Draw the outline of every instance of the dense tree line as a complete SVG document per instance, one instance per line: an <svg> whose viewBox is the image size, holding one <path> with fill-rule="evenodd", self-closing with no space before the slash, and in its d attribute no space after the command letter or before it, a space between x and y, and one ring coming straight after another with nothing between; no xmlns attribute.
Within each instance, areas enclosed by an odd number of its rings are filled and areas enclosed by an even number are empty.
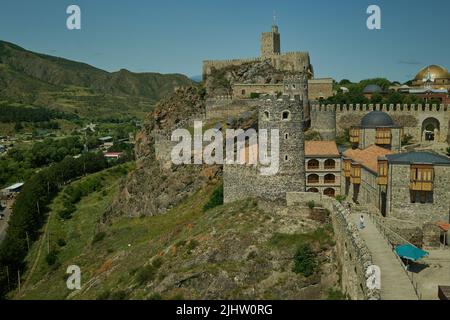
<svg viewBox="0 0 450 320"><path fill-rule="evenodd" d="M7 292L14 288L17 284L17 279L18 271L23 272L25 265L24 260L28 252L28 241L30 244L38 238L39 232L45 221L48 210L48 206L63 185L86 174L94 173L107 168L108 164L104 157L101 153L86 153L76 159L70 156L65 157L62 161L42 170L31 177L25 184L22 191L18 196L12 209L12 214L10 218L6 236L0 246L0 298L4 298ZM8 280L7 269L9 276L9 282Z"/></svg>
<svg viewBox="0 0 450 320"><path fill-rule="evenodd" d="M80 137L73 136L61 139L54 139L48 138L41 142L34 143L32 147L27 149L12 148L5 157L0 158L0 186L10 182L16 182L13 180L25 180L33 173L34 169L49 165L49 164L61 161L67 156L74 156L80 154L83 149L83 144Z"/></svg>
<svg viewBox="0 0 450 320"><path fill-rule="evenodd" d="M389 87L401 84L398 82L390 82L389 80L382 78L376 78L370 79L363 80L357 83L353 83L345 78L339 82L334 84L334 90L336 90L337 94L327 99L322 99L320 103L327 104L406 104L423 104L428 103L432 104L435 103L439 105L440 101L436 99L431 100L427 102L423 99L411 94L402 93L391 91L389 91ZM383 94L377 93L373 94L370 98L364 96L363 91L366 86L372 84L380 86L384 92ZM347 88L349 91L345 93L341 90L341 86Z"/></svg>
<svg viewBox="0 0 450 320"><path fill-rule="evenodd" d="M8 123L27 122L48 122L54 119L62 119L73 120L78 118L78 116L62 112L41 107L10 106L8 105L0 105L0 122Z"/></svg>

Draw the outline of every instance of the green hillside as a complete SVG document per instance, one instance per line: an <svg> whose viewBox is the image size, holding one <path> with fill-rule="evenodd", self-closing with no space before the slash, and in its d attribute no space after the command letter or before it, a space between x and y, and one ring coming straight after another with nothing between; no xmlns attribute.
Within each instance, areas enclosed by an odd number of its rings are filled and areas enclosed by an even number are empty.
<svg viewBox="0 0 450 320"><path fill-rule="evenodd" d="M328 221L312 219L304 209L295 209L281 213L273 207L262 209L257 200L250 199L226 205L218 204L216 190L220 190L220 182L212 183L189 197L165 214L135 218L121 216L106 220L104 214L118 190L118 183L123 175L120 168L114 168L87 177L71 184L70 189L100 179L101 187L80 200L70 219L64 220L60 216L68 191L62 191L52 204L48 225L44 227L41 239L33 245L27 259L28 270L23 277L22 293L14 292L9 298L22 299L247 299L319 299L327 298L333 287L337 285L338 277L332 257L334 245L332 229ZM307 244L311 246L316 262L312 276L294 272L296 249ZM82 273L82 289L77 291L70 291L66 286L66 270L69 265L78 265ZM54 253L52 258L47 253L48 247Z"/></svg>
<svg viewBox="0 0 450 320"><path fill-rule="evenodd" d="M76 62L57 57L31 52L11 43L0 41L0 101L49 107L82 115L96 116L118 114L132 114L148 112L154 103L173 91L175 87L192 85L193 81L181 74L135 73L123 69L117 72L111 73L96 68L84 63Z"/></svg>

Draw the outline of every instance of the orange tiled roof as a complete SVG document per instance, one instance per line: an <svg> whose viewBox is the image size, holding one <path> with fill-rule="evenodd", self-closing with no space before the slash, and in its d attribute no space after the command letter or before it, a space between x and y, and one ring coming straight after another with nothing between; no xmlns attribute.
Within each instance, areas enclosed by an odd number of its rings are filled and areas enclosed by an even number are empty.
<svg viewBox="0 0 450 320"><path fill-rule="evenodd" d="M449 231L450 229L450 225L449 223L441 222L442 221L436 223L436 225L440 227L443 231Z"/></svg>
<svg viewBox="0 0 450 320"><path fill-rule="evenodd" d="M328 156L339 157L339 152L336 145L335 141L305 141L305 156Z"/></svg>
<svg viewBox="0 0 450 320"><path fill-rule="evenodd" d="M346 157L351 159L355 162L360 164L373 172L377 172L378 161L378 157L381 157L389 154L393 154L393 151L374 145L372 145L363 150L359 149L351 149L347 150L342 154Z"/></svg>

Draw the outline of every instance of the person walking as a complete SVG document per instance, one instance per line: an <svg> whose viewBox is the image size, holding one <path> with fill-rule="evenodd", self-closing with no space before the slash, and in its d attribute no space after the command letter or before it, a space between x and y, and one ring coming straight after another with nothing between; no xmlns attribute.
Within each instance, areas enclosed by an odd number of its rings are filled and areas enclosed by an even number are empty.
<svg viewBox="0 0 450 320"><path fill-rule="evenodd" d="M364 229L365 228L364 221L364 217L365 216L361 215L359 220L360 228L360 229Z"/></svg>

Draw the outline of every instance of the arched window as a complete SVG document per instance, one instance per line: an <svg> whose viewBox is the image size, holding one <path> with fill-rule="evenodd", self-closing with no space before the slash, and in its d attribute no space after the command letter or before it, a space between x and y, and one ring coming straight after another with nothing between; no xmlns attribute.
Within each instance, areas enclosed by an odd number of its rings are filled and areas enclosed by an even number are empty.
<svg viewBox="0 0 450 320"><path fill-rule="evenodd" d="M243 89L241 92L242 95L245 95L246 93L245 89L244 91Z"/></svg>
<svg viewBox="0 0 450 320"><path fill-rule="evenodd" d="M333 197L334 199L335 195L335 190L332 188L328 188L324 190L324 195L331 197Z"/></svg>
<svg viewBox="0 0 450 320"><path fill-rule="evenodd" d="M325 169L330 170L335 169L336 164L335 160L331 159L327 159L324 164Z"/></svg>
<svg viewBox="0 0 450 320"><path fill-rule="evenodd" d="M287 139L288 141L289 135L289 133L285 133L284 137L286 141Z"/></svg>
<svg viewBox="0 0 450 320"><path fill-rule="evenodd" d="M290 112L288 111L283 111L282 114L282 120L290 120Z"/></svg>
<svg viewBox="0 0 450 320"><path fill-rule="evenodd" d="M286 154L284 160L287 161L289 160L288 154L287 156Z"/></svg>
<svg viewBox="0 0 450 320"><path fill-rule="evenodd" d="M315 184L319 183L319 176L316 174L312 174L307 177L307 182L310 183Z"/></svg>
<svg viewBox="0 0 450 320"><path fill-rule="evenodd" d="M314 169L319 169L319 161L315 159L314 159L307 161L307 169L316 170Z"/></svg>
<svg viewBox="0 0 450 320"><path fill-rule="evenodd" d="M307 191L308 192L317 193L320 191L316 188L309 188Z"/></svg>
<svg viewBox="0 0 450 320"><path fill-rule="evenodd" d="M332 184L335 183L336 180L335 175L331 174L326 174L328 175L325 175L324 179L324 183L328 184Z"/></svg>
<svg viewBox="0 0 450 320"><path fill-rule="evenodd" d="M270 115L269 111L264 111L264 120L270 120Z"/></svg>

